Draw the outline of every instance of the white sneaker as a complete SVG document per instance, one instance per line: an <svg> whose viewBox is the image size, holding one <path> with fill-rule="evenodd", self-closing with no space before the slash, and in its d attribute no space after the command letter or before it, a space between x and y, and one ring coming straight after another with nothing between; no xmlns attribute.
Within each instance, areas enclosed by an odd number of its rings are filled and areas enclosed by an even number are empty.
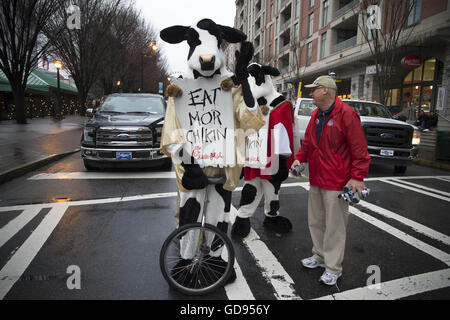
<svg viewBox="0 0 450 320"><path fill-rule="evenodd" d="M306 258L302 260L301 261L302 265L305 267L312 269L319 267L325 268L325 264L321 263L318 261L313 257L308 257L310 258Z"/></svg>
<svg viewBox="0 0 450 320"><path fill-rule="evenodd" d="M319 282L320 281L327 285L332 286L336 284L338 279L342 274L343 273L335 274L325 271L320 278Z"/></svg>

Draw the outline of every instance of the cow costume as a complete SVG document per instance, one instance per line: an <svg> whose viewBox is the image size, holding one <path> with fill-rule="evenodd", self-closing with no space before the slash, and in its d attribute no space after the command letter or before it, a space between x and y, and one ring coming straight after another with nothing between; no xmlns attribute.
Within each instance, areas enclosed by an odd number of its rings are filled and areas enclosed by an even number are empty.
<svg viewBox="0 0 450 320"><path fill-rule="evenodd" d="M265 217L263 225L276 233L287 233L292 229L292 225L288 218L279 215L279 192L281 184L288 176L288 169L293 161L293 111L292 104L284 97L275 91L271 78L280 74L277 69L269 66L264 66L254 63L248 66L249 77L248 82L253 96L262 107L262 111L266 122L265 126L256 133L255 139L263 140L257 143L257 147L253 147L247 143L246 154L246 164L244 170L244 177L245 183L243 188L237 217L232 229L232 235L239 237L246 237L250 230L250 218L254 213L264 195L264 209ZM249 136L250 143L255 143Z"/></svg>
<svg viewBox="0 0 450 320"><path fill-rule="evenodd" d="M249 129L257 130L265 124L260 110L256 102L252 97L247 80L248 74L246 67L253 54L253 46L248 42L243 42L247 36L239 30L217 24L209 19L203 19L193 26L174 26L163 29L160 33L161 39L172 44L188 41L189 49L186 74L182 75L183 79L209 79L218 74L229 77L220 84L223 91L232 90L232 110L234 114L234 129L240 129L244 132ZM237 186L244 161L244 144L240 149L238 143L235 144L235 165L221 167L207 166L202 168L194 160L183 154L184 145L186 141L180 130L180 122L177 116L174 99L183 95L182 88L172 84L167 88L168 101L161 139L161 151L173 160L177 186L179 190L179 226L193 222L199 222L202 210L206 210L206 222L217 227L226 232L230 221L231 193ZM236 52L236 69L234 75L226 69L224 54L221 48L222 41L233 43L242 43L240 52ZM192 247L186 235L181 241L181 255L186 265L192 257ZM208 185L206 177L226 176L225 184ZM209 254L219 259L221 250L219 249ZM208 205L204 208L205 192L209 200ZM235 274L230 277L230 282L236 278Z"/></svg>

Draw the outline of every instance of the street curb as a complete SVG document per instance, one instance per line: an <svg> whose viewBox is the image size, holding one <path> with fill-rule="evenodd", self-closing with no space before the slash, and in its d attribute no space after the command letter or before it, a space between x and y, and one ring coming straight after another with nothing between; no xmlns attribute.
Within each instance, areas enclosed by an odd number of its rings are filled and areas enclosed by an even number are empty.
<svg viewBox="0 0 450 320"><path fill-rule="evenodd" d="M413 162L418 165L427 166L450 171L450 164L443 163L439 163L427 160L421 159L414 159Z"/></svg>
<svg viewBox="0 0 450 320"><path fill-rule="evenodd" d="M64 157L75 153L80 151L82 149L78 148L75 150L59 154L54 154L26 164L17 167L0 173L0 184L2 184L13 179L21 176L27 173L40 168L50 163L58 160Z"/></svg>

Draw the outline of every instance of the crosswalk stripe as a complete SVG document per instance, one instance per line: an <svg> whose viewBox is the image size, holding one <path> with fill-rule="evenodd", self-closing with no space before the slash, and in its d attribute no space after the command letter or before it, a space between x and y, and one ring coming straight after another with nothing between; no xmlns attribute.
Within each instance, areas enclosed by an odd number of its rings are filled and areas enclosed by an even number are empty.
<svg viewBox="0 0 450 320"><path fill-rule="evenodd" d="M232 283L228 284L224 287L229 300L255 300L253 295L238 263L235 259L234 267L236 274L236 280Z"/></svg>
<svg viewBox="0 0 450 320"><path fill-rule="evenodd" d="M423 225L415 222L391 211L370 203L366 201L361 200L358 204L359 205L386 217L396 220L410 227L414 230L431 238L439 241L447 245L450 245L450 237Z"/></svg>
<svg viewBox="0 0 450 320"><path fill-rule="evenodd" d="M19 231L28 223L40 212L41 208L36 206L32 207L26 208L23 212L0 229L0 248L15 235Z"/></svg>
<svg viewBox="0 0 450 320"><path fill-rule="evenodd" d="M409 296L440 289L445 288L450 286L450 269L445 269L443 270L435 271L412 276L379 283L379 288L374 285L358 288L318 298L314 300L392 300L404 298Z"/></svg>
<svg viewBox="0 0 450 320"><path fill-rule="evenodd" d="M80 172L68 172L46 173L40 173L28 178L27 180L35 180L58 179L175 179L175 171L157 172L148 172L144 171L132 172L94 172L82 171ZM450 182L450 176L407 176L403 177L395 176L390 176L386 177L373 177L364 179L364 181L374 181L384 179L413 180L420 179L437 179ZM299 179L297 178L293 178L290 181ZM308 178L306 175L304 178Z"/></svg>
<svg viewBox="0 0 450 320"><path fill-rule="evenodd" d="M170 172L70 172L48 173L41 173L28 178L28 180L35 180L58 179L165 179L167 178L171 179L175 178L175 172Z"/></svg>
<svg viewBox="0 0 450 320"><path fill-rule="evenodd" d="M418 249L428 254L450 266L450 255L415 238L398 229L371 216L365 213L350 205L349 208L350 213L373 225L386 232L401 240ZM305 189L309 191L309 187L304 187Z"/></svg>
<svg viewBox="0 0 450 320"><path fill-rule="evenodd" d="M349 206L349 211L354 215L375 226L399 239L420 250L428 254L450 266L450 255L409 235L402 231L369 215L364 213L352 206Z"/></svg>
<svg viewBox="0 0 450 320"><path fill-rule="evenodd" d="M442 200L449 202L450 202L450 198L436 194L426 191L416 188L412 187L399 183L383 178L384 179L378 179L383 182L406 189L416 192L420 193Z"/></svg>
<svg viewBox="0 0 450 320"><path fill-rule="evenodd" d="M263 275L272 285L275 290L276 298L282 300L300 300L301 298L296 292L294 286L294 282L264 242L260 238L256 232L251 228L249 235L243 239L243 242L255 259L257 264L260 268Z"/></svg>
<svg viewBox="0 0 450 320"><path fill-rule="evenodd" d="M414 183L409 182L401 179L391 179L392 181L408 185L409 186L414 187L420 189L426 190L435 193L440 194L447 197L450 197L450 193L440 190L424 186Z"/></svg>
<svg viewBox="0 0 450 320"><path fill-rule="evenodd" d="M6 264L0 271L0 299L3 299L12 287L19 279L46 241L63 216L68 206L67 204L57 204L52 208L33 232Z"/></svg>

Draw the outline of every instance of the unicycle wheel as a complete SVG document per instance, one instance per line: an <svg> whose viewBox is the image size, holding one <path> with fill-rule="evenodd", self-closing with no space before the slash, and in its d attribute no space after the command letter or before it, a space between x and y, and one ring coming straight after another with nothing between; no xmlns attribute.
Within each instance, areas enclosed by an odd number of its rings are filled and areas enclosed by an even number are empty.
<svg viewBox="0 0 450 320"><path fill-rule="evenodd" d="M225 233L216 227L208 224L206 224L202 227L200 223L191 223L183 226L173 231L165 241L160 252L160 266L162 274L170 286L174 289L187 295L203 295L211 292L223 286L228 279L233 270L235 255L231 241Z"/></svg>

